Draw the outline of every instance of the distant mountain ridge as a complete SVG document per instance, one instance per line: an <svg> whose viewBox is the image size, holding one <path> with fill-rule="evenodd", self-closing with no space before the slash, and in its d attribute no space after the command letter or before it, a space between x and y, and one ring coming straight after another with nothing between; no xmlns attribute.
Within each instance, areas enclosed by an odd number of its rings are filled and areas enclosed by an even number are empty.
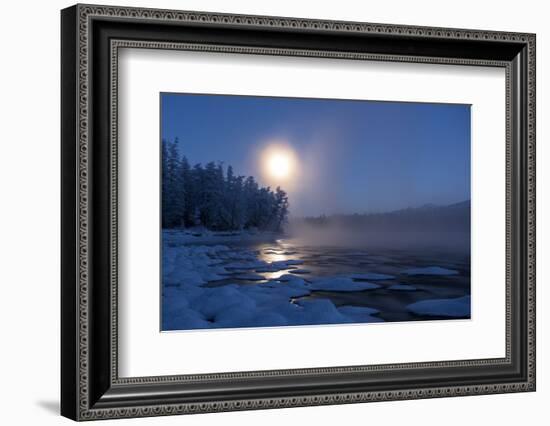
<svg viewBox="0 0 550 426"><path fill-rule="evenodd" d="M313 224L321 224L326 222L341 221L357 221L361 222L393 220L393 218L404 219L402 218L419 219L423 218L438 219L449 219L453 218L464 221L464 224L469 226L470 218L471 200L466 200L461 202L445 205L426 204L419 207L412 207L380 213L366 213L338 214L327 216L323 215L315 217L306 217L298 219Z"/></svg>
<svg viewBox="0 0 550 426"><path fill-rule="evenodd" d="M460 202L444 205L429 203L422 205L418 207L410 207L393 210L387 212L373 213L365 213L365 215L376 215L393 214L397 214L405 212L418 211L436 210L443 209L445 210L450 209L470 209L471 205L471 200L466 200Z"/></svg>

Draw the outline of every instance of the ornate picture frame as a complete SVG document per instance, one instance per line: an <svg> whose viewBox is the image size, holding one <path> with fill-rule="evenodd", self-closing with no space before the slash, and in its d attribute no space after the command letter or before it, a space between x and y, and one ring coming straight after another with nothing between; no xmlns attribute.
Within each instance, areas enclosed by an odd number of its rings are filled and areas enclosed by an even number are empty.
<svg viewBox="0 0 550 426"><path fill-rule="evenodd" d="M272 408L535 391L535 34L378 24L87 5L77 5L61 11L62 98L62 181L61 386L61 414L74 420L86 420ZM118 58L120 48L205 51L245 54L496 67L506 70L506 230L506 300L506 355L502 358L325 367L316 368L141 377L119 377L118 336L118 176L117 168Z"/></svg>

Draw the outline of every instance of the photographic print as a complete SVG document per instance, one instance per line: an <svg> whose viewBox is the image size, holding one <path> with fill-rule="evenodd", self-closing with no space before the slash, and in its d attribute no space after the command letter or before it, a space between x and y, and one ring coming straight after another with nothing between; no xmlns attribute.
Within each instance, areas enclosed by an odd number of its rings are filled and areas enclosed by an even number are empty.
<svg viewBox="0 0 550 426"><path fill-rule="evenodd" d="M275 327L469 319L471 310L470 253L471 199L470 186L470 104L453 104L173 93L161 93L161 236L162 242L161 331L255 327Z"/></svg>

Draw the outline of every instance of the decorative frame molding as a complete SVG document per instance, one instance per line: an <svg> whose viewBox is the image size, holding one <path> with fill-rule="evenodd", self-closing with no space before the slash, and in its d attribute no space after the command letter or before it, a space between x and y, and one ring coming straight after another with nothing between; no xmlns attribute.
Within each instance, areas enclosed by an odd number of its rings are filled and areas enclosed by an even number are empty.
<svg viewBox="0 0 550 426"><path fill-rule="evenodd" d="M535 390L535 36L531 34L301 19L83 5L77 5L62 11L62 205L62 414L76 420L176 414L468 395ZM249 54L308 56L344 59L492 66L506 68L506 205L506 358L423 363L338 367L198 375L118 378L117 275L117 127L118 49L126 47L207 51ZM309 32L329 37L349 35L349 50L334 40L335 49L248 45L243 42L223 44L197 40L204 28L222 28L246 41L247 29L257 33L269 31L284 35L282 44ZM423 387L397 385L393 388L357 384L360 378L379 373L397 375L410 371L442 379L445 371L490 368L503 370L510 379L479 380L467 385L440 384ZM269 396L243 396L256 393L246 389L237 394L223 393L223 384L235 379L251 381L251 388L274 385ZM126 31L124 25L138 22L145 32L165 30L158 41L139 39L139 31ZM388 41L399 41L408 46L421 44L416 55L385 51ZM320 382L314 391L294 391L291 380L311 378ZM445 56L425 53L436 52L439 44L456 47L465 56ZM167 27L198 29L187 41L178 40ZM349 376L348 390L330 391L328 385L336 375L340 380ZM356 38L375 41L363 51L353 50ZM167 397L164 390L182 389L180 397ZM193 395L183 390L187 385L202 390ZM284 380L287 391L281 389L277 379Z"/></svg>

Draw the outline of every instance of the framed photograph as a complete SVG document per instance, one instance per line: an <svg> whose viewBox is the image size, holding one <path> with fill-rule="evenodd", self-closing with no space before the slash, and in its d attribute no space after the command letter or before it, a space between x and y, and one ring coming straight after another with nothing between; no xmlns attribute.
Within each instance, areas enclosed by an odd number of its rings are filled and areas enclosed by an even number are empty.
<svg viewBox="0 0 550 426"><path fill-rule="evenodd" d="M518 33L85 5L77 5L61 11L62 83L62 368L61 413L74 420L85 420L485 394L535 390L535 35Z"/></svg>

